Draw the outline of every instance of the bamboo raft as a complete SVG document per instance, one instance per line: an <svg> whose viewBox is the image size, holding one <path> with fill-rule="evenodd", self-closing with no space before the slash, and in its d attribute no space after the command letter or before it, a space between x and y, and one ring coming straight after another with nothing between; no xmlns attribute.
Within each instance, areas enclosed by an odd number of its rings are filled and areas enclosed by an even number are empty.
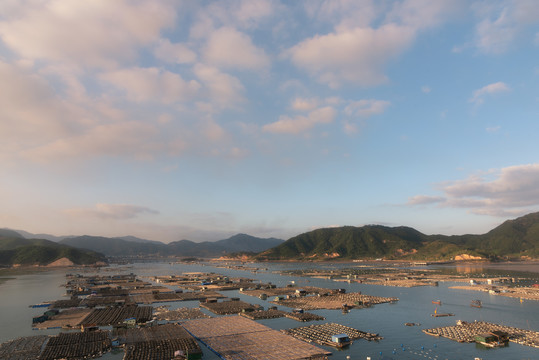
<svg viewBox="0 0 539 360"><path fill-rule="evenodd" d="M166 324L146 328L132 329L119 329L114 332L122 344L125 344L125 351L124 360L168 359L174 358L175 352L180 351L184 354L196 354L201 356L201 350L198 344L190 334L182 327L176 324Z"/></svg>
<svg viewBox="0 0 539 360"><path fill-rule="evenodd" d="M229 360L240 360L244 359L257 360L280 360L285 359L289 360L310 359L325 359L332 353L313 345L309 344L246 318L237 316L193 320L183 323L183 327L214 352L224 359Z"/></svg>
<svg viewBox="0 0 539 360"><path fill-rule="evenodd" d="M237 314L243 312L248 312L257 310L261 309L261 305L255 305L251 304L238 300L236 301L230 301L212 302L200 303L200 307L207 309L216 314L220 315L224 315Z"/></svg>
<svg viewBox="0 0 539 360"><path fill-rule="evenodd" d="M47 343L42 353L39 357L39 360L74 359L99 357L111 349L110 331L93 331L91 332L65 333L61 333L57 336L51 337Z"/></svg>
<svg viewBox="0 0 539 360"><path fill-rule="evenodd" d="M23 337L1 344L0 345L0 359L20 360L35 359L39 357L42 348L44 344L48 341L50 337L45 335L40 335L38 336Z"/></svg>
<svg viewBox="0 0 539 360"><path fill-rule="evenodd" d="M423 332L429 335L445 337L454 341L470 343L475 341L475 336L484 333L488 333L494 331L501 331L506 332L509 336L509 341L528 346L539 348L539 332L502 325L479 321L472 322L468 323L459 321L460 325L442 327L430 329L424 329Z"/></svg>
<svg viewBox="0 0 539 360"><path fill-rule="evenodd" d="M364 295L360 293L347 293L343 294L334 294L322 296L318 296L296 297L288 299L276 300L270 302L294 308L301 308L306 310L329 309L342 309L344 303L350 308L363 308L378 304L387 303L398 301L398 298L379 297L375 296Z"/></svg>
<svg viewBox="0 0 539 360"><path fill-rule="evenodd" d="M270 310L259 310L248 312L240 313L240 315L249 319L254 320L271 319L284 317L287 313L285 311L273 309L268 309Z"/></svg>
<svg viewBox="0 0 539 360"><path fill-rule="evenodd" d="M189 319L210 318L210 316L204 313L198 308L188 308L184 307L173 310L167 310L163 308L157 308L154 312L153 319L158 320L175 321Z"/></svg>
<svg viewBox="0 0 539 360"><path fill-rule="evenodd" d="M79 325L90 325L103 326L114 325L122 322L128 318L135 318L137 323L144 323L151 320L153 308L150 306L143 306L129 305L131 306L115 307L109 307L101 309L94 309L81 321Z"/></svg>
<svg viewBox="0 0 539 360"><path fill-rule="evenodd" d="M384 338L376 334L366 332L342 325L334 323L325 323L327 324L313 325L304 327L300 327L287 330L281 330L282 332L308 342L314 342L321 345L338 346L337 344L332 341L332 336L339 334L347 334L350 340L363 339L370 341L383 339Z"/></svg>

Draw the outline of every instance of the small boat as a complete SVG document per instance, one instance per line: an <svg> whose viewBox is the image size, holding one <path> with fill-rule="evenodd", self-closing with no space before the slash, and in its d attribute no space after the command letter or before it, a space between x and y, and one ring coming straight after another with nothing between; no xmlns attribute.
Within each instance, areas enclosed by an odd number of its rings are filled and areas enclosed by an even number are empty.
<svg viewBox="0 0 539 360"><path fill-rule="evenodd" d="M28 306L32 308L48 307L52 305L52 302L45 302L41 303Z"/></svg>
<svg viewBox="0 0 539 360"><path fill-rule="evenodd" d="M482 304L481 300L472 300L470 304L471 307L480 308L482 308Z"/></svg>
<svg viewBox="0 0 539 360"><path fill-rule="evenodd" d="M434 300L433 299L432 304L442 305L442 304L441 300Z"/></svg>

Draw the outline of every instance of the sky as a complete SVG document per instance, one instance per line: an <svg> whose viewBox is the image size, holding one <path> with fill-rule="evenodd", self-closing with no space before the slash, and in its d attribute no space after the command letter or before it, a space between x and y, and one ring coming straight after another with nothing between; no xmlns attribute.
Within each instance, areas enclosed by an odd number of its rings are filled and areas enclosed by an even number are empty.
<svg viewBox="0 0 539 360"><path fill-rule="evenodd" d="M410 226L426 234L481 234L506 221L539 210L539 3L535 0L496 1L426 0L373 1L369 0L294 1L238 0L213 1L1 0L0 9L0 227L57 235L133 236L166 242L178 240L216 241L238 233L285 239L316 228L350 225Z"/></svg>

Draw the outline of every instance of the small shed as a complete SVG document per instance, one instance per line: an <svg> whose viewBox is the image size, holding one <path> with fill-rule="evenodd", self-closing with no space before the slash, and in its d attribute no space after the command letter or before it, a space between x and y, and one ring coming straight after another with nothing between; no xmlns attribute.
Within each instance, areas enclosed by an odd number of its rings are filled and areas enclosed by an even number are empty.
<svg viewBox="0 0 539 360"><path fill-rule="evenodd" d="M331 341L334 343L341 345L345 345L350 343L350 339L348 335L344 333L340 334L332 335L331 337Z"/></svg>

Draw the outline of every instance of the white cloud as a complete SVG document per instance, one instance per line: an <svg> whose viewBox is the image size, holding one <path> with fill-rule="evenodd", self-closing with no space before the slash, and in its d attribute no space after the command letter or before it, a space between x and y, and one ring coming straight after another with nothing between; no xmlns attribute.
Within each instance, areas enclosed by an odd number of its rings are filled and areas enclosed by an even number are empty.
<svg viewBox="0 0 539 360"><path fill-rule="evenodd" d="M445 207L468 208L472 213L497 216L520 215L530 212L539 207L539 164L528 164L526 165L518 165L489 171L485 174L474 175L463 180L449 181L439 185L440 190L444 193L444 197L429 197L420 195L412 197L408 203L412 205L434 203Z"/></svg>
<svg viewBox="0 0 539 360"><path fill-rule="evenodd" d="M159 59L169 63L173 63L184 64L194 63L197 59L197 54L193 51L186 45L181 43L172 43L167 39L160 39L154 51L154 56Z"/></svg>
<svg viewBox="0 0 539 360"><path fill-rule="evenodd" d="M507 84L503 82L497 82L485 86L479 89L474 91L472 97L468 101L477 104L483 104L485 96L500 93L507 92L511 90Z"/></svg>
<svg viewBox="0 0 539 360"><path fill-rule="evenodd" d="M220 67L240 69L257 70L267 68L270 62L268 57L263 50L255 46L247 35L232 28L228 27L223 27L210 34L206 48L203 50L205 59L207 63Z"/></svg>
<svg viewBox="0 0 539 360"><path fill-rule="evenodd" d="M303 69L323 83L335 88L347 83L363 86L372 86L382 84L388 80L383 70L387 62L403 53L413 43L419 32L443 23L461 7L459 1L406 0L389 4L371 1L320 1L307 3L306 9L309 16L335 23L334 31L324 35L317 35L303 41L291 48L285 53L299 69ZM376 23L381 24L375 27Z"/></svg>
<svg viewBox="0 0 539 360"><path fill-rule="evenodd" d="M59 137L55 140L39 146L28 148L22 152L22 156L32 161L46 163L63 159L82 159L97 156L119 156L144 160L152 158L156 152L164 150L167 146L158 138L159 130L153 124L131 121L124 122L112 123L99 125L92 128L86 129L79 134L63 137Z"/></svg>
<svg viewBox="0 0 539 360"><path fill-rule="evenodd" d="M430 87L425 85L426 86L422 86L421 89L422 92L427 94L431 92L431 88Z"/></svg>
<svg viewBox="0 0 539 360"><path fill-rule="evenodd" d="M124 220L132 219L145 214L150 214L152 215L159 214L159 212L147 207L124 204L110 204L100 203L95 205L95 208L79 208L69 209L65 211L68 215L76 217L85 217L89 216L101 219Z"/></svg>
<svg viewBox="0 0 539 360"><path fill-rule="evenodd" d="M507 52L516 42L519 37L526 32L524 30L539 23L539 7L535 0L512 0L514 1L492 2L477 2L473 6L476 15L480 20L476 27L475 45L481 52L493 54L498 54Z"/></svg>
<svg viewBox="0 0 539 360"><path fill-rule="evenodd" d="M304 69L321 82L327 84L331 87L338 87L343 83L350 83L365 86L378 85L387 81L387 78L383 72L383 67L388 60L398 55L408 47L414 38L414 31L410 28L388 24L377 29L367 28L358 28L330 33L322 36L318 35L303 41L290 49L286 53L298 68Z"/></svg>
<svg viewBox="0 0 539 360"><path fill-rule="evenodd" d="M126 92L128 99L136 102L155 101L165 103L183 102L194 97L202 86L195 80L185 81L178 74L155 68L128 68L102 74L100 78L105 81Z"/></svg>
<svg viewBox="0 0 539 360"><path fill-rule="evenodd" d="M349 116L369 117L373 115L382 113L392 104L388 101L383 100L367 99L363 99L358 101L352 101L349 105L345 107L344 112Z"/></svg>
<svg viewBox="0 0 539 360"><path fill-rule="evenodd" d="M25 58L64 61L72 63L103 67L115 66L119 61L133 58L136 54L139 46L148 44L157 39L161 29L172 25L176 16L175 10L168 2L134 2L125 0L111 1L104 0L84 1L57 0L36 2L23 1L19 2L19 7L11 9L11 13L3 14L3 19L0 23L0 34L4 43Z"/></svg>
<svg viewBox="0 0 539 360"><path fill-rule="evenodd" d="M408 202L408 204L413 205L419 205L432 204L439 203L445 200L445 198L441 197L433 196L421 195L418 195L411 197Z"/></svg>
<svg viewBox="0 0 539 360"><path fill-rule="evenodd" d="M298 134L309 130L318 124L328 124L333 122L336 115L335 109L331 107L322 107L311 112L306 116L300 115L293 117L285 116L281 116L278 121L263 126L263 131L273 133L277 133Z"/></svg>
<svg viewBox="0 0 539 360"><path fill-rule="evenodd" d="M244 90L244 88L240 81L235 77L231 75L222 72L217 68L201 64L196 64L193 69L195 74L204 85L203 91L208 91L205 97L210 103L215 104L221 108L233 108L245 100L242 94Z"/></svg>
<svg viewBox="0 0 539 360"><path fill-rule="evenodd" d="M308 16L318 21L322 21L331 23L337 25L342 28L366 27L380 14L380 7L372 0L361 1L339 0L313 0L302 3Z"/></svg>
<svg viewBox="0 0 539 360"><path fill-rule="evenodd" d="M311 111L318 107L320 102L318 99L312 98L295 98L291 106L292 109L296 111Z"/></svg>

